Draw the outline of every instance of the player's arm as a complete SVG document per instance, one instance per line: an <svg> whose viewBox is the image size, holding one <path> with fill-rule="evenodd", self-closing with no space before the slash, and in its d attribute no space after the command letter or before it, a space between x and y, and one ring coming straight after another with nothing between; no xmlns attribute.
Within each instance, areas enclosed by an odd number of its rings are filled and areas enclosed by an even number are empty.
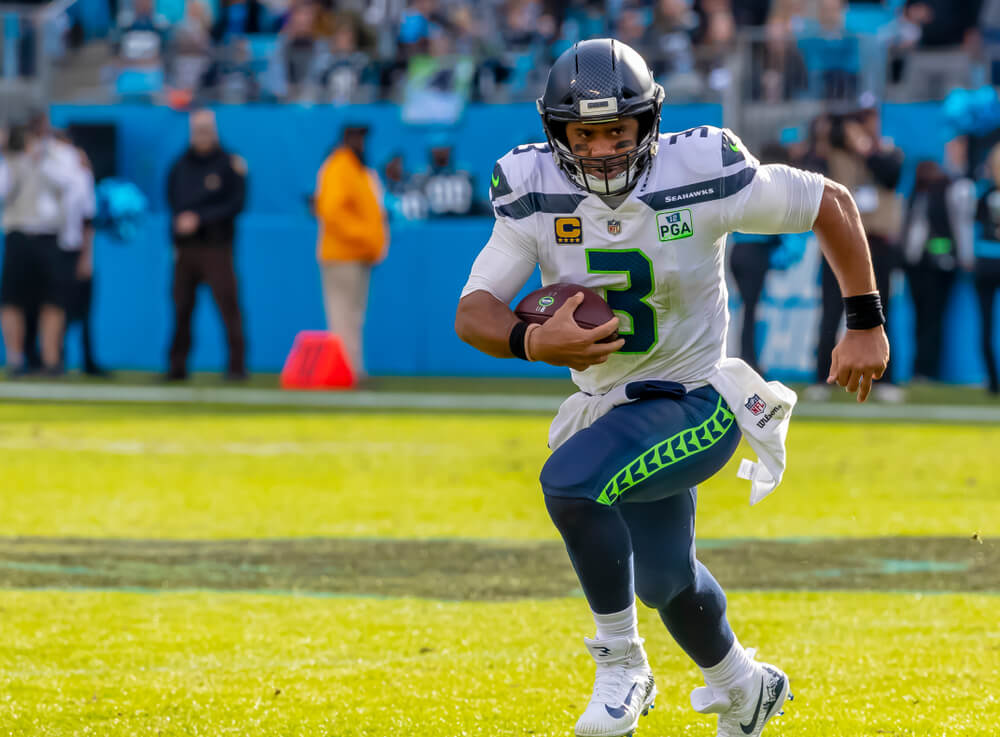
<svg viewBox="0 0 1000 737"><path fill-rule="evenodd" d="M836 383L857 394L858 402L865 401L871 389L872 381L882 377L889 359L889 347L868 244L857 207L851 193L842 185L826 178L818 212L812 228L819 240L823 254L837 278L848 314L848 328L833 352L828 383Z"/></svg>
<svg viewBox="0 0 1000 737"><path fill-rule="evenodd" d="M455 329L461 339L484 353L499 358L527 357L559 366L568 366L576 370L584 370L591 365L605 362L608 356L623 346L623 339L605 344L596 343L617 330L618 318L590 330L578 327L572 315L582 300L582 295L572 297L543 325L528 331L508 306L534 271L538 261L532 240L517 231L502 218L498 218L492 237L476 260L456 312Z"/></svg>
<svg viewBox="0 0 1000 737"><path fill-rule="evenodd" d="M870 392L872 380L882 377L889 358L889 348L868 245L857 207L849 191L843 186L820 175L783 165L759 166L751 157L747 165L756 167L756 173L741 190L733 195L723 219L725 230L753 233L779 233L802 232L812 229L817 235L824 255L836 276L847 308L849 329L834 350L828 383L837 383L852 392L857 392L859 401L864 401Z"/></svg>

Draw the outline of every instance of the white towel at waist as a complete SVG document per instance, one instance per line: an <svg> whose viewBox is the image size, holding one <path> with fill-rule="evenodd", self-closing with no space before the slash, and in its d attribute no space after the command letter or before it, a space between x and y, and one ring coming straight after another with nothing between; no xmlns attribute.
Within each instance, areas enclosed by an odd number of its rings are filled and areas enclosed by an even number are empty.
<svg viewBox="0 0 1000 737"><path fill-rule="evenodd" d="M797 397L794 391L778 382L767 382L741 359L727 358L717 363L707 382L712 385L729 405L744 436L758 457L757 463L743 459L737 476L751 481L750 505L754 505L773 491L781 481L785 466L785 442L789 422ZM593 395L577 392L564 401L550 426L548 443L553 452L577 432L588 427L615 407L635 400L627 397L627 382L602 395Z"/></svg>
<svg viewBox="0 0 1000 737"><path fill-rule="evenodd" d="M742 460L737 476L751 481L750 505L754 505L771 493L781 481L786 463L785 443L792 411L797 401L797 395L793 390L777 381L767 382L745 362L736 358L725 358L718 363L708 381L721 395L735 415L737 423L749 445L758 456L758 462Z"/></svg>

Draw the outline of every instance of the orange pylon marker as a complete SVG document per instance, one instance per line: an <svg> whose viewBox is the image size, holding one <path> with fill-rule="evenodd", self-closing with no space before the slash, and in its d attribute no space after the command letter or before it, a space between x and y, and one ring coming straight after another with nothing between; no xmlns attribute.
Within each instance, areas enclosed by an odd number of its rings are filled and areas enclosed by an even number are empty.
<svg viewBox="0 0 1000 737"><path fill-rule="evenodd" d="M339 336L329 331L299 331L287 357L280 378L282 389L349 389L355 386L356 378Z"/></svg>

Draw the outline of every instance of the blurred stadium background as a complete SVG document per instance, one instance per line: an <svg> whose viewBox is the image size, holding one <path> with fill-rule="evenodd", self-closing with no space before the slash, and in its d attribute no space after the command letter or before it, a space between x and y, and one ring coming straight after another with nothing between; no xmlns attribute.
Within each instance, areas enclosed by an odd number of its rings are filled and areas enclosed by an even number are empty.
<svg viewBox="0 0 1000 737"><path fill-rule="evenodd" d="M663 131L708 124L731 126L750 148L806 165L834 143L824 131L875 107L882 132L903 154L898 198L910 200L919 163L930 161L980 195L989 186L988 153L1000 138L1000 3L996 0L616 0L608 3L525 0L71 0L0 2L0 128L11 129L40 107L87 152L102 192L95 245L94 352L113 377L85 377L74 326L67 338L65 376L0 380L0 679L0 733L16 735L569 735L591 677L577 637L588 632L586 609L536 488L548 419L572 387L558 368L488 358L459 342L452 329L455 303L473 258L490 233L489 178L495 160L511 147L543 137L534 105L550 61L576 40L614 34L643 52L667 91ZM996 626L1000 477L991 454L1000 442L1000 405L988 391L973 274L954 263L941 285L945 306L935 367L916 370L919 305L901 260L891 281L893 377L906 392L877 395L866 406L808 391L815 369L821 296L819 248L811 237L788 237L773 249L753 330L765 374L805 390L791 433L789 474L776 496L751 511L733 463L702 489L700 531L705 557L729 592L734 626L797 681L795 706L773 732L816 737L997 735L1000 646ZM388 256L374 271L364 337L369 383L354 392L280 392L278 376L299 331L325 328L311 201L318 169L347 124L369 126L367 161L382 177L391 236ZM189 109L214 108L223 146L244 158L249 169L247 206L237 223L236 260L251 379L223 386L226 346L218 314L205 293L196 308L190 384L162 385L172 321L167 169L187 145ZM685 706L696 675L656 621L641 621L663 698L638 734L707 735L711 729ZM739 356L742 302L733 282L731 352ZM109 183L135 186L124 217Z"/></svg>
<svg viewBox="0 0 1000 737"><path fill-rule="evenodd" d="M645 53L667 90L664 131L708 124L731 126L757 154L779 144L789 159L807 165L816 148L817 118L848 117L864 105L880 108L882 132L904 153L899 197L909 198L919 161L936 161L954 177L969 177L986 188L986 153L1000 137L1000 105L992 85L1000 52L1000 11L991 0L925 3L782 0L622 2L608 3L468 2L203 2L78 0L72 3L4 5L0 124L13 122L34 104L49 103L53 124L69 131L89 154L99 181L111 177L135 184L145 197L145 210L124 239L104 228L97 234L94 324L97 355L114 370L162 371L171 323L165 181L170 164L186 148L186 108L216 104L222 144L248 161L248 204L238 230L237 257L251 372L279 371L298 330L324 327L314 249L316 225L307 205L320 165L347 121L370 125L366 160L382 176L391 223L391 255L374 275L366 334L366 353L371 375L560 375L556 369L493 361L460 344L449 325L454 298L474 254L489 233L488 182L494 160L511 147L543 137L533 106L549 62L575 40L613 32ZM767 281L756 325L760 362L776 379L808 381L814 368L820 294L816 243L787 238ZM979 338L980 318L969 275L960 274L948 302L938 378L950 383L979 384L986 380ZM900 382L911 376L916 328L901 268L894 277L893 367ZM193 370L221 371L224 343L214 309L204 299L196 312ZM403 335L394 329L397 307L387 294L407 294L428 318ZM739 352L739 290L733 289L733 353ZM78 366L77 341L68 342L68 366ZM432 150L445 149L443 166L432 165Z"/></svg>

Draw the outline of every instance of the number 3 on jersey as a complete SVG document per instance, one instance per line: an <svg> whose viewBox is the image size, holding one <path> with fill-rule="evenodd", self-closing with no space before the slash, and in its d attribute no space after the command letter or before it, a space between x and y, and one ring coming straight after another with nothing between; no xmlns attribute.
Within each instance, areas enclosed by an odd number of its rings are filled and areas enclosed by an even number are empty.
<svg viewBox="0 0 1000 737"><path fill-rule="evenodd" d="M619 327L619 334L626 341L618 353L639 354L648 352L657 342L657 322L655 312L647 300L652 294L654 281L652 263L640 249L614 250L589 249L586 252L588 272L606 274L624 273L628 279L624 287L605 287L605 298L613 311L626 313L631 320L631 331Z"/></svg>

